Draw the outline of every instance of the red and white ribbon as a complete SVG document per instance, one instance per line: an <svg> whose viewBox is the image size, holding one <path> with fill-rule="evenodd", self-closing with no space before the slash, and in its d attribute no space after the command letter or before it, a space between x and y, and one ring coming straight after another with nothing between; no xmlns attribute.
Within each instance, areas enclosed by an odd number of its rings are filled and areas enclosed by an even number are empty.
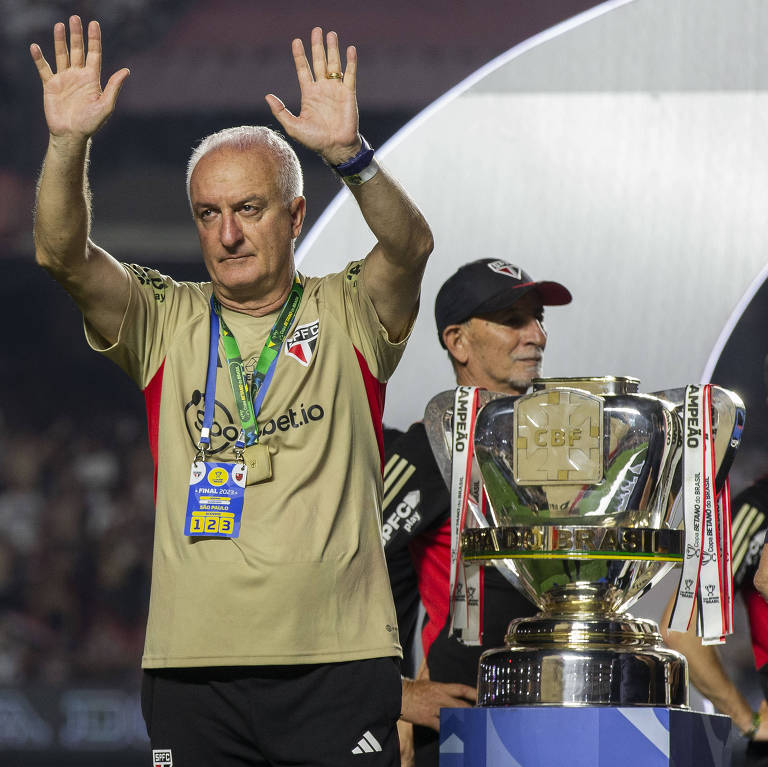
<svg viewBox="0 0 768 767"><path fill-rule="evenodd" d="M460 554L461 531L467 527L481 527L480 518L485 518L486 502L483 482L474 453L474 435L478 404L478 387L457 387L454 400L451 487L451 557L450 580L450 616L449 636L457 636L464 644L479 645L482 641L483 570L481 566L462 562Z"/></svg>
<svg viewBox="0 0 768 767"><path fill-rule="evenodd" d="M689 628L694 609L698 604L697 634L702 637L702 644L722 643L726 635L732 633L732 582L730 548L730 498L727 482L718 498L715 494L716 461L715 459L711 385L691 385L686 388L684 404L683 501L685 528L685 556L675 605L669 625L670 630L686 632Z"/></svg>

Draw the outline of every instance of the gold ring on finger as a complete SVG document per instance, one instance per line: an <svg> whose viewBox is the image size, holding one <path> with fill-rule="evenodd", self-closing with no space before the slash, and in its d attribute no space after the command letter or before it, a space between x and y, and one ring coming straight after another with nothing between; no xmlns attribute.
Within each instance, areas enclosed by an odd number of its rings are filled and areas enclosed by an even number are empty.
<svg viewBox="0 0 768 767"><path fill-rule="evenodd" d="M326 74L326 78L328 79L337 80L335 79L342 80L343 78L343 74L339 72L330 72Z"/></svg>

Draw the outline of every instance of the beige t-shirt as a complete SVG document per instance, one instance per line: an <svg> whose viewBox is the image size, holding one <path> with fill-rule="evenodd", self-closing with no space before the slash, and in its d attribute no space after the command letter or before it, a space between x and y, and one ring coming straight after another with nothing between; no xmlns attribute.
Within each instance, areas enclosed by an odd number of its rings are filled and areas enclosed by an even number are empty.
<svg viewBox="0 0 768 767"><path fill-rule="evenodd" d="M262 443L270 447L273 480L246 487L239 538L193 538L183 535L191 466L200 437L209 346L210 283L179 283L145 267L124 266L131 279L130 299L116 344L110 347L87 326L88 343L113 360L134 379L145 394L151 447L156 465L156 513L152 585L143 668L331 662L402 654L380 535L381 489L380 427L385 383L402 355L405 343L391 344L375 312L356 261L340 273L320 278L301 278L305 288L298 315L280 351L275 374L258 417ZM220 342L210 460L234 462L233 447L240 425ZM237 340L247 373L251 373L278 312L259 319L225 309L222 315Z"/></svg>

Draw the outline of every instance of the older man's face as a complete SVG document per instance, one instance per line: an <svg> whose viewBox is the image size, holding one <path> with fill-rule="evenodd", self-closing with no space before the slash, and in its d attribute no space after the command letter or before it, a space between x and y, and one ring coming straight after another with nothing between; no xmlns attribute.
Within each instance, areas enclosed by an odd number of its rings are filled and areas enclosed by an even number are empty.
<svg viewBox="0 0 768 767"><path fill-rule="evenodd" d="M533 379L541 375L541 364L547 336L543 326L543 307L537 294L533 290L506 309L473 317L466 323L468 357L466 367L467 375L473 385L482 386L490 390L521 394L529 388Z"/></svg>
<svg viewBox="0 0 768 767"><path fill-rule="evenodd" d="M269 292L276 285L289 281L293 272L293 242L300 232L304 213L304 200L300 196L287 205L282 199L277 182L277 164L273 155L265 148L243 152L227 148L219 148L202 157L191 176L190 195L204 261L218 296L233 301L253 300L260 292Z"/></svg>

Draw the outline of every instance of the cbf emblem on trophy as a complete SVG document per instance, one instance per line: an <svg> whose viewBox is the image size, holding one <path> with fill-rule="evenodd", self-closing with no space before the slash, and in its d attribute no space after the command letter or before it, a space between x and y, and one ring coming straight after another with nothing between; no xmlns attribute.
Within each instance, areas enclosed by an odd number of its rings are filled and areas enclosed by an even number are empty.
<svg viewBox="0 0 768 767"><path fill-rule="evenodd" d="M602 460L603 404L600 398L585 392L574 390L551 390L534 393L518 404L513 416L514 449L513 460L515 481L521 485L538 485L544 483L597 483L602 475Z"/></svg>
<svg viewBox="0 0 768 767"><path fill-rule="evenodd" d="M536 617L511 620L504 647L484 652L479 665L478 702L480 706L545 705L688 706L686 659L663 646L656 623L627 615L627 609L676 565L684 565L673 624L686 625L698 595L710 642L729 632L727 613L731 596L718 585L729 562L727 516L719 505L744 423L744 405L735 393L715 386L695 386L650 394L638 393L638 380L630 378L537 379L532 393L518 398L474 389L468 413L476 414L468 428L464 417L466 390L461 394L462 434L467 430L474 457L462 453L457 477L454 443L454 391L438 395L428 405L424 423L438 463L450 487L464 494L454 505L456 583L472 583L477 565L492 565L542 610ZM468 604L456 625L464 641L477 642L476 621Z"/></svg>

